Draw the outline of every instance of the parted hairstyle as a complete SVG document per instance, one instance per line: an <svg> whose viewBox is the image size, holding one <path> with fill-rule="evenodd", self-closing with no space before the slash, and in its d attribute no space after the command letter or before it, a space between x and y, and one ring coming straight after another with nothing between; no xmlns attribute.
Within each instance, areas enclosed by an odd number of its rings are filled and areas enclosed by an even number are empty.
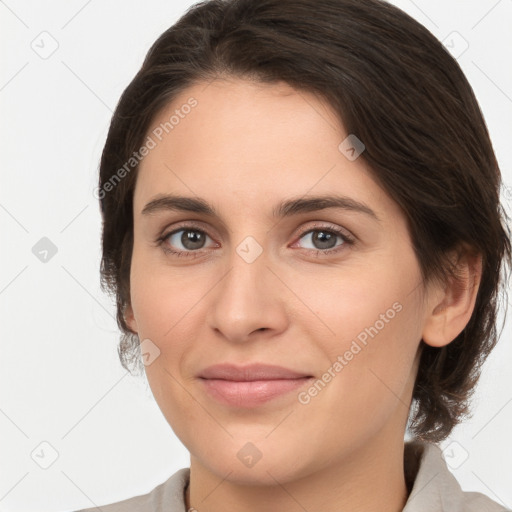
<svg viewBox="0 0 512 512"><path fill-rule="evenodd" d="M117 304L117 323L122 332L118 349L121 365L132 373L142 370L139 337L128 327L123 314L130 303L130 267L133 243L133 195L136 182L139 155L154 117L178 95L192 85L224 77L245 79L270 84L284 81L298 91L311 92L327 101L349 134L355 134L366 147L360 157L369 165L373 178L403 210L423 280L457 278L457 268L446 255L453 250L481 253L483 270L474 310L466 328L448 345L437 349L420 340L421 356L414 388L408 426L413 438L435 442L445 439L459 422L470 415L470 401L485 360L499 339L497 321L501 295L506 299L506 277L512 259L508 216L500 203L501 175L486 125L472 89L457 62L434 35L402 10L382 0L207 0L194 5L152 44L138 73L124 91L115 109L101 158L97 196L100 200L103 223L101 274L101 288L112 295Z"/></svg>

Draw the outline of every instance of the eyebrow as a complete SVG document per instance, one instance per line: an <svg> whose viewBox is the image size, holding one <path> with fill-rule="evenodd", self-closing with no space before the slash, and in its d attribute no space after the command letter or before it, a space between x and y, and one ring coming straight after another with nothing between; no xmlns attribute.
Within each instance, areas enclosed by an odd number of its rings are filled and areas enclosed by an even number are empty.
<svg viewBox="0 0 512 512"><path fill-rule="evenodd" d="M366 214L378 222L382 222L377 215L370 207L363 203L344 196L330 195L323 195L319 196L310 196L290 199L277 204L272 211L273 218L282 218L300 214L334 208ZM198 197L191 197L168 194L157 196L147 203L142 210L142 215L150 215L162 211L182 211L198 213L213 217L219 217L218 213L215 208L202 198Z"/></svg>

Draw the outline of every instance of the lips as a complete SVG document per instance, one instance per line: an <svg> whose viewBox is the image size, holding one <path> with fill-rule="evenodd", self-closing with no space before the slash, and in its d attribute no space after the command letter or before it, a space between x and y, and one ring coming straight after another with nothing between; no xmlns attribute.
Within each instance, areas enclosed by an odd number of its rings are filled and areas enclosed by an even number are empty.
<svg viewBox="0 0 512 512"><path fill-rule="evenodd" d="M310 382L313 377L305 373L278 366L261 364L257 363L242 367L229 364L214 365L202 371L198 376L203 388L209 396L222 404L232 407L248 409L256 407L279 397L290 396L290 392L299 388Z"/></svg>
<svg viewBox="0 0 512 512"><path fill-rule="evenodd" d="M255 363L247 366L238 366L230 364L220 364L208 367L199 374L199 378L210 379L218 379L236 381L274 380L281 379L294 379L307 377L311 377L311 374L303 373L279 366Z"/></svg>

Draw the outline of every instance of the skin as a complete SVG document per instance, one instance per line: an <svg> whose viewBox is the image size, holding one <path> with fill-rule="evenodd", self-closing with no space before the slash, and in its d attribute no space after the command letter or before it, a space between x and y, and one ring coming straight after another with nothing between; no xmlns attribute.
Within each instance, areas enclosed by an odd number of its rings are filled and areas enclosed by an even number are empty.
<svg viewBox="0 0 512 512"><path fill-rule="evenodd" d="M156 116L148 134L192 96L199 102L141 161L134 196L134 241L131 271L131 303L126 312L127 322L141 340L150 339L161 353L145 370L154 396L170 426L190 452L191 476L185 503L201 512L337 510L401 512L408 497L403 472L404 435L418 362L420 340L437 347L448 344L463 330L473 310L481 268L479 259L460 258L464 285L423 283L402 210L374 181L362 157L350 162L337 147L349 135L328 105L317 96L290 88L287 84L264 84L233 78L192 85ZM354 339L397 302L403 307L307 405L299 402L295 391L249 410L222 405L205 392L197 372L215 363L229 362L241 365L256 362L281 365L320 378L349 347ZM325 209L275 220L271 209L281 200L321 194L339 194L363 203L377 213L378 221L363 213L340 209ZM152 198L163 193L199 196L213 205L220 217L188 212L162 211L143 216L142 209ZM207 235L197 250L180 242L183 231L165 240L165 246L194 255L185 258L166 253L155 241L159 236L180 228L183 221L195 221L194 234L198 228ZM316 233L334 226L353 236L356 243L346 244L336 235L337 253L314 255L321 247L308 233L316 222ZM248 235L260 244L263 253L250 264L235 251ZM243 464L236 455L249 441L261 452L261 459L250 468Z"/></svg>

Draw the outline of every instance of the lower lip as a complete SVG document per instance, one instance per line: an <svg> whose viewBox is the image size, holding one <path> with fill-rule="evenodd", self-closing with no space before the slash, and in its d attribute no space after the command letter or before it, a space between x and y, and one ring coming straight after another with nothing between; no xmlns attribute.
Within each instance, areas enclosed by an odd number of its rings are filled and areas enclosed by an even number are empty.
<svg viewBox="0 0 512 512"><path fill-rule="evenodd" d="M245 408L252 408L295 390L303 386L310 381L313 377L303 377L305 378L250 381L233 381L217 379L200 379L203 383L208 393L219 402L231 406Z"/></svg>

